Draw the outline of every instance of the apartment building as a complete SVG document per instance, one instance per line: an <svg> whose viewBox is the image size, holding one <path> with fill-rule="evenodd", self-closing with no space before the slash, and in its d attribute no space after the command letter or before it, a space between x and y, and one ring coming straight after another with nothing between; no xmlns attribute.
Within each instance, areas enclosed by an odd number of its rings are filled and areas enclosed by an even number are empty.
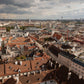
<svg viewBox="0 0 84 84"><path fill-rule="evenodd" d="M6 33L6 28L4 27L5 28L0 28L0 33Z"/></svg>
<svg viewBox="0 0 84 84"><path fill-rule="evenodd" d="M60 52L59 56L58 57L58 63L59 63L66 66L66 67L70 68L71 67L71 63L72 61L71 60L76 56L69 54L71 53L65 52Z"/></svg>
<svg viewBox="0 0 84 84"><path fill-rule="evenodd" d="M49 62L50 58L45 52L42 57L38 57L33 60L20 61L16 61L12 63L2 64L0 66L0 81L2 81L2 83L6 82L4 81L9 79L12 78L16 79L18 83L16 84L19 84L19 81L23 82L21 83L24 84L28 83L28 81L32 81L31 82L30 84L33 82L39 81L37 82L43 82L41 80L45 79L43 78L51 71L46 70L48 69L48 65L50 65L52 67L53 62L52 64ZM34 76L35 80L34 80L30 77L31 75ZM43 74L45 75L42 75ZM23 83L24 82L26 83Z"/></svg>
<svg viewBox="0 0 84 84"><path fill-rule="evenodd" d="M80 79L83 78L84 80L84 62L81 60L77 58L74 58L71 63L71 68L70 66L71 71L72 71L78 75Z"/></svg>
<svg viewBox="0 0 84 84"><path fill-rule="evenodd" d="M69 68L69 70L73 72L77 75L78 75L80 79L84 79L84 63L82 59L76 57L76 56L66 52L63 52L59 53L58 57L58 61L57 62L62 65L67 66L65 67Z"/></svg>

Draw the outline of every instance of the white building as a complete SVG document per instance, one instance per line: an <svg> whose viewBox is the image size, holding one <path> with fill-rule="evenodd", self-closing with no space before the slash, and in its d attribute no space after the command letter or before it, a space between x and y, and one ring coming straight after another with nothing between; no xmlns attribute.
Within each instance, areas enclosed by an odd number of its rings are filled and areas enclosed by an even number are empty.
<svg viewBox="0 0 84 84"><path fill-rule="evenodd" d="M73 72L77 75L80 76L78 77L84 79L84 64L83 59L78 58L73 55L69 54L71 53L62 52L58 55L58 59L57 62L62 65L67 66L65 67L69 68L69 70Z"/></svg>
<svg viewBox="0 0 84 84"><path fill-rule="evenodd" d="M83 78L84 80L84 62L79 60L80 59L76 58L72 60L70 70L71 68L71 72L72 71L78 75L80 77L78 78Z"/></svg>

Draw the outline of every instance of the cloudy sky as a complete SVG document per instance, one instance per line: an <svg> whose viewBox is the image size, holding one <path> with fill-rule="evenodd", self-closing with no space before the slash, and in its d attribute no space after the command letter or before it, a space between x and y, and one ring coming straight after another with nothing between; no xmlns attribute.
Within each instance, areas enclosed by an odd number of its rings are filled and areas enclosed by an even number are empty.
<svg viewBox="0 0 84 84"><path fill-rule="evenodd" d="M22 19L20 18L25 19L29 18L32 19L60 19L62 17L65 19L75 19L84 18L84 0L0 0L0 18L12 18L16 19L14 18Z"/></svg>

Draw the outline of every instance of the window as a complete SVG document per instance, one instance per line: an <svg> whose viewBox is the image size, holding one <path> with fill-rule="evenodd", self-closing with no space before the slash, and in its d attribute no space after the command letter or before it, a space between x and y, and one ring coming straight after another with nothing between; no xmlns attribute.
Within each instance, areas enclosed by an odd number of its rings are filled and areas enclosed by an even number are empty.
<svg viewBox="0 0 84 84"><path fill-rule="evenodd" d="M13 75L10 76L13 77Z"/></svg>
<svg viewBox="0 0 84 84"><path fill-rule="evenodd" d="M25 81L28 83L30 83L30 80Z"/></svg>
<svg viewBox="0 0 84 84"><path fill-rule="evenodd" d="M14 75L17 76L17 74Z"/></svg>
<svg viewBox="0 0 84 84"><path fill-rule="evenodd" d="M6 77L9 78L9 76Z"/></svg>
<svg viewBox="0 0 84 84"><path fill-rule="evenodd" d="M36 70L36 73L40 73L40 71L38 70Z"/></svg>
<svg viewBox="0 0 84 84"><path fill-rule="evenodd" d="M40 79L41 78L36 79L39 81Z"/></svg>

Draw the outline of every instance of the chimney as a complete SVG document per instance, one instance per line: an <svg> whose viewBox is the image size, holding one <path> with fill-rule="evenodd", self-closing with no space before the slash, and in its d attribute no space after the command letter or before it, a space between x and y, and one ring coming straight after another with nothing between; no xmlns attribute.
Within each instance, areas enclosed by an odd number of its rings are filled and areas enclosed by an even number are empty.
<svg viewBox="0 0 84 84"><path fill-rule="evenodd" d="M51 61L51 66L52 68L52 64L53 64Z"/></svg>
<svg viewBox="0 0 84 84"><path fill-rule="evenodd" d="M27 76L29 76L30 72L28 72Z"/></svg>
<svg viewBox="0 0 84 84"><path fill-rule="evenodd" d="M79 79L82 79L82 75L79 75Z"/></svg>
<svg viewBox="0 0 84 84"><path fill-rule="evenodd" d="M33 72L35 76L35 71L33 71Z"/></svg>
<svg viewBox="0 0 84 84"><path fill-rule="evenodd" d="M59 64L59 67L61 67L61 64Z"/></svg>
<svg viewBox="0 0 84 84"><path fill-rule="evenodd" d="M2 80L2 84L4 84L4 77Z"/></svg>
<svg viewBox="0 0 84 84"><path fill-rule="evenodd" d="M14 77L15 81L16 79L16 84L20 83L19 82L19 77Z"/></svg>
<svg viewBox="0 0 84 84"><path fill-rule="evenodd" d="M68 80L69 80L71 76L71 72L68 72Z"/></svg>
<svg viewBox="0 0 84 84"><path fill-rule="evenodd" d="M16 60L15 64L17 65L18 63Z"/></svg>
<svg viewBox="0 0 84 84"><path fill-rule="evenodd" d="M40 69L40 75L42 71Z"/></svg>
<svg viewBox="0 0 84 84"><path fill-rule="evenodd" d="M56 69L56 63L54 66L54 69Z"/></svg>
<svg viewBox="0 0 84 84"><path fill-rule="evenodd" d="M22 61L20 61L20 65L22 65Z"/></svg>
<svg viewBox="0 0 84 84"><path fill-rule="evenodd" d="M58 63L56 60L56 65Z"/></svg>

